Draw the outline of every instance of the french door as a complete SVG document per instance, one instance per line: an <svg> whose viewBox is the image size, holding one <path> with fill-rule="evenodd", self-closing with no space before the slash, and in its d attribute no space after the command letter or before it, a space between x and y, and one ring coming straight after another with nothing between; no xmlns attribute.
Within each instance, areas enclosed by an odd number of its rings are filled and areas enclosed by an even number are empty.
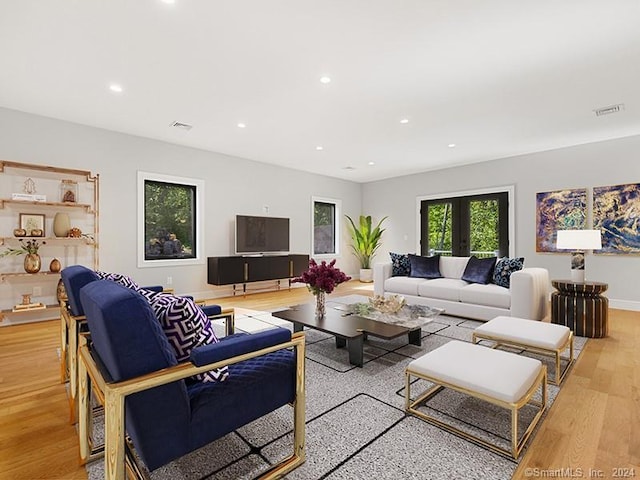
<svg viewBox="0 0 640 480"><path fill-rule="evenodd" d="M507 256L509 251L509 237L508 192L497 192L488 194L425 200L421 201L421 238L420 243L422 255L427 256L438 254L449 256L467 256L474 255L479 258L497 256Z"/></svg>

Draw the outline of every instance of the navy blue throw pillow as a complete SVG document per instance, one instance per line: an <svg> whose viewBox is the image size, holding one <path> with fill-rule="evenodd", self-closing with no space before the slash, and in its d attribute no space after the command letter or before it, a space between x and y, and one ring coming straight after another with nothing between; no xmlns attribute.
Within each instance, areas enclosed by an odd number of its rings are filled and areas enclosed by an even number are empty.
<svg viewBox="0 0 640 480"><path fill-rule="evenodd" d="M480 259L472 255L469 259L462 277L462 280L472 283L486 284L490 283L493 277L494 270L496 263L496 257L493 257Z"/></svg>
<svg viewBox="0 0 640 480"><path fill-rule="evenodd" d="M410 264L408 254L401 254L389 252L392 263L392 276L408 276L410 272Z"/></svg>
<svg viewBox="0 0 640 480"><path fill-rule="evenodd" d="M410 264L410 271L409 276L413 277L430 279L437 278L441 278L442 276L439 269L440 258L439 254L431 257L427 257L410 254L408 256Z"/></svg>
<svg viewBox="0 0 640 480"><path fill-rule="evenodd" d="M510 288L510 277L513 272L524 269L524 257L513 258L503 257L498 260L496 264L493 276L493 283L503 287Z"/></svg>

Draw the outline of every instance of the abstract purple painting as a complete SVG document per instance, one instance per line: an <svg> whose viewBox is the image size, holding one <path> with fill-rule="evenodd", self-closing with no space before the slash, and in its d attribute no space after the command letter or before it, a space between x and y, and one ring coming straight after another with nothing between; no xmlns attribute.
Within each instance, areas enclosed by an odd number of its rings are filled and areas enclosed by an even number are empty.
<svg viewBox="0 0 640 480"><path fill-rule="evenodd" d="M584 229L586 225L587 205L587 188L573 189L536 193L536 252L557 252L556 243L556 230Z"/></svg>
<svg viewBox="0 0 640 480"><path fill-rule="evenodd" d="M602 231L602 249L593 252L603 254L640 254L640 183L598 187L593 187L593 227Z"/></svg>

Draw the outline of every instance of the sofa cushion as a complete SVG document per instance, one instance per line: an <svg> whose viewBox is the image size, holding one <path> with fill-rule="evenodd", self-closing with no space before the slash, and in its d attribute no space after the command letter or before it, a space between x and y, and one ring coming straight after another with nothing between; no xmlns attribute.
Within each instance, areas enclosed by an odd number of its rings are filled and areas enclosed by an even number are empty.
<svg viewBox="0 0 640 480"><path fill-rule="evenodd" d="M480 259L472 255L469 260L462 276L462 280L472 283L489 284L492 280L497 257L493 257Z"/></svg>
<svg viewBox="0 0 640 480"><path fill-rule="evenodd" d="M389 254L391 259L392 265L392 276L408 276L410 272L410 264L408 254L401 254L390 252Z"/></svg>
<svg viewBox="0 0 640 480"><path fill-rule="evenodd" d="M461 302L470 304L487 306L499 308L509 309L511 302L511 295L509 289L493 284L484 284L472 283L461 288L459 294Z"/></svg>
<svg viewBox="0 0 640 480"><path fill-rule="evenodd" d="M411 268L409 275L411 277L424 278L429 279L440 278L442 277L439 266L440 264L440 255L435 255L431 257L427 257L410 254L408 256Z"/></svg>
<svg viewBox="0 0 640 480"><path fill-rule="evenodd" d="M179 362L188 361L192 350L198 347L218 342L209 319L190 297L180 297L165 293L152 291L140 288L138 292L147 299L163 329L164 333L173 349ZM228 377L228 367L224 367L193 376L195 380L206 382L223 381Z"/></svg>
<svg viewBox="0 0 640 480"><path fill-rule="evenodd" d="M462 288L469 284L461 279L440 278L436 279L426 280L418 285L418 294L423 297L427 297L453 301L460 301L459 293Z"/></svg>
<svg viewBox="0 0 640 480"><path fill-rule="evenodd" d="M389 278L384 281L384 290L388 292L392 292L396 294L418 296L418 285L422 284L426 280L422 278L415 278L398 276Z"/></svg>
<svg viewBox="0 0 640 480"><path fill-rule="evenodd" d="M461 279L469 259L469 257L460 257L440 256L440 271L443 277L457 279Z"/></svg>
<svg viewBox="0 0 640 480"><path fill-rule="evenodd" d="M514 258L503 257L498 260L495 267L493 277L493 283L506 288L510 288L510 279L511 275L514 271L518 271L524 269L524 257Z"/></svg>

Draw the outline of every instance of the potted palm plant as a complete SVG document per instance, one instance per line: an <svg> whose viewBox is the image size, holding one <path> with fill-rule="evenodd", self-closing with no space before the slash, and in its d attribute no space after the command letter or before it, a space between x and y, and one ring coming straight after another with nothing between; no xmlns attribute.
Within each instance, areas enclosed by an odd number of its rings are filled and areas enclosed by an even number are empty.
<svg viewBox="0 0 640 480"><path fill-rule="evenodd" d="M358 225L347 215L345 215L349 222L349 228L353 243L351 246L355 255L358 259L360 263L360 282L373 282L373 274L371 266L371 261L375 254L381 243L381 237L384 230L380 227L387 217L383 217L374 228L372 225L372 217L368 216L360 215Z"/></svg>

